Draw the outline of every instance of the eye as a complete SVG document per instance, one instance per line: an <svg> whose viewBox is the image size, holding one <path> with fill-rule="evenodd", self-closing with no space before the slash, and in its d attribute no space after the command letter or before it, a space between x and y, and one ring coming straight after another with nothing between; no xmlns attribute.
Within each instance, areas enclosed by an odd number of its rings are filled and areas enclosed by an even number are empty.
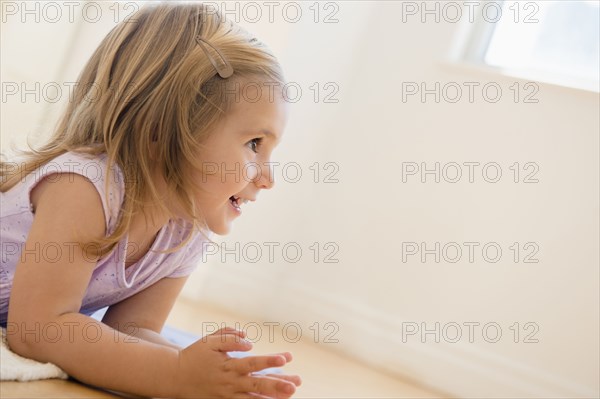
<svg viewBox="0 0 600 399"><path fill-rule="evenodd" d="M261 144L262 140L262 138L257 138L253 139L247 143L249 145L253 152L257 153L257 147Z"/></svg>

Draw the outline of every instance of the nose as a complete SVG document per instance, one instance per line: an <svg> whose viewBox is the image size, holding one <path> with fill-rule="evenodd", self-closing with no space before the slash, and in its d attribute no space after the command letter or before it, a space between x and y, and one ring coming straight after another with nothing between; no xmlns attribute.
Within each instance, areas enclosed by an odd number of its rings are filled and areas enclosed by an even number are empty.
<svg viewBox="0 0 600 399"><path fill-rule="evenodd" d="M266 162L259 170L257 175L255 181L256 186L262 189L270 189L275 185L274 178L274 174L273 167L270 163Z"/></svg>

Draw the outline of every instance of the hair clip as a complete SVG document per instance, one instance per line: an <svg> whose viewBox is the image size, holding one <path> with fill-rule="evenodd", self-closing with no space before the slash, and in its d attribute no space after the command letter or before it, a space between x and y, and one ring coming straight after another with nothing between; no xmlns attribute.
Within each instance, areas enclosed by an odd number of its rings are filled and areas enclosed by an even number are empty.
<svg viewBox="0 0 600 399"><path fill-rule="evenodd" d="M224 79L230 77L234 72L232 67L220 51L206 40L197 35L196 41L200 46L203 50L207 56L209 60L215 68L218 74ZM205 43L212 48L218 55L221 58L217 61L211 56L204 45Z"/></svg>

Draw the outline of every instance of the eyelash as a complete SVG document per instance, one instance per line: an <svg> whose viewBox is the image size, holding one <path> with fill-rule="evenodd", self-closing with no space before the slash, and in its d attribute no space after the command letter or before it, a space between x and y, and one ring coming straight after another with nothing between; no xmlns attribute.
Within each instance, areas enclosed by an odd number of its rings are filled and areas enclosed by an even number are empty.
<svg viewBox="0 0 600 399"><path fill-rule="evenodd" d="M256 142L256 145L253 149L251 146L252 151L256 153L258 152L254 149L257 147L261 144L262 140L262 138L255 138L248 142L248 144L250 144Z"/></svg>

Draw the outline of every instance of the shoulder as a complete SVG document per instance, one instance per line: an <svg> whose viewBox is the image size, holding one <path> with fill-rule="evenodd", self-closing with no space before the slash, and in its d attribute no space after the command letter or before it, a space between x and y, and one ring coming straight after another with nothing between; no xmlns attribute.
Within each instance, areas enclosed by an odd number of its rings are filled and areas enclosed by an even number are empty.
<svg viewBox="0 0 600 399"><path fill-rule="evenodd" d="M97 237L106 235L105 217L101 199L96 188L86 177L73 173L60 173L53 179L42 179L32 191L31 202L38 224L42 223L46 230L53 231L63 228L65 221L69 221L68 225L78 227L78 233L86 237Z"/></svg>
<svg viewBox="0 0 600 399"><path fill-rule="evenodd" d="M30 179L28 191L33 213L37 210L41 197L45 202L49 197L45 193L50 189L52 193L51 201L57 196L65 200L65 193L72 195L68 201L89 201L93 198L93 202L100 208L106 233L110 233L115 227L124 197L124 186L123 175L120 168L116 165L108 167L106 154L94 155L71 152L66 152L40 167Z"/></svg>

